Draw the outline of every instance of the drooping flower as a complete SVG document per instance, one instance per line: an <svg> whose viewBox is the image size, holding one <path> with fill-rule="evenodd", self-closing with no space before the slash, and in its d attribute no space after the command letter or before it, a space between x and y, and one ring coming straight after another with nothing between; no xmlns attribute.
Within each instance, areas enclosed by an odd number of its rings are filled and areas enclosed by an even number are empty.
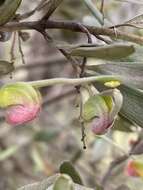
<svg viewBox="0 0 143 190"><path fill-rule="evenodd" d="M91 97L86 101L83 107L83 117L86 122L92 127L92 130L95 134L100 135L105 134L109 128L111 128L115 120L117 115L120 110L122 105L123 99L122 95L119 90L115 89L111 91L106 91L101 94L98 94Z"/></svg>
<svg viewBox="0 0 143 190"><path fill-rule="evenodd" d="M11 125L17 125L24 124L30 121L31 121L37 117L40 111L41 107L41 96L39 91L34 88L30 85L24 82L18 82L14 84L10 84L3 86L0 90L0 107L5 108L6 112L5 116L7 123L9 123Z"/></svg>
<svg viewBox="0 0 143 190"><path fill-rule="evenodd" d="M125 168L125 171L128 176L137 177L143 177L143 162L135 160L129 160Z"/></svg>

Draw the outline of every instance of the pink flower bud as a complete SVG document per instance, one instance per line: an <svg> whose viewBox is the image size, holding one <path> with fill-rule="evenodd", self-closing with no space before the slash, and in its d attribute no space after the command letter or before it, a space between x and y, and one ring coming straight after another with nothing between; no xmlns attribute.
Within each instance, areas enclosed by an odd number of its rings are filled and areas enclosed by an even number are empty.
<svg viewBox="0 0 143 190"><path fill-rule="evenodd" d="M97 135L102 135L106 133L108 129L112 127L117 116L119 111L120 111L122 105L123 99L122 95L119 90L115 89L111 91L105 91L101 93L103 94L97 94L93 96L90 97L85 103L83 107L83 117L85 121L85 122L89 123L89 124L92 129L93 133L94 133Z"/></svg>
<svg viewBox="0 0 143 190"><path fill-rule="evenodd" d="M130 160L127 164L126 168L125 166L125 171L127 175L134 177L143 177L143 162L136 160Z"/></svg>
<svg viewBox="0 0 143 190"><path fill-rule="evenodd" d="M24 124L35 119L38 115L41 109L41 97L39 91L38 91L28 84L27 83L19 82L20 83L10 84L5 86L0 89L0 106L6 109L6 122L10 124L11 125L15 125L13 126Z"/></svg>
<svg viewBox="0 0 143 190"><path fill-rule="evenodd" d="M108 128L110 128L112 126L113 122L109 117L108 113L106 114L105 112L103 117L99 117L98 119L98 117L94 119L93 120L90 125L91 125L93 133L97 134L98 135L102 135L107 132Z"/></svg>
<svg viewBox="0 0 143 190"><path fill-rule="evenodd" d="M125 169L125 171L127 174L128 175L134 177L139 177L139 175L137 171L136 172L136 168L134 162L135 161L130 160L132 161L129 161Z"/></svg>
<svg viewBox="0 0 143 190"><path fill-rule="evenodd" d="M18 105L16 106L12 106L7 109L6 114L6 122L10 124L11 125L17 125L24 124L33 120L37 117L40 111L40 106L38 105Z"/></svg>

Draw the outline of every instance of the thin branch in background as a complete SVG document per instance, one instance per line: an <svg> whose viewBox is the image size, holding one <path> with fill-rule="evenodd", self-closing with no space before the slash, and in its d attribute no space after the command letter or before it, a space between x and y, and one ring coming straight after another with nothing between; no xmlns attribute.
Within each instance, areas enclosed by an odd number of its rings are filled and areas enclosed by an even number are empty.
<svg viewBox="0 0 143 190"><path fill-rule="evenodd" d="M16 32L13 33L12 43L10 51L11 61L11 63L14 63L16 58L15 57L15 53L14 53L16 41Z"/></svg>
<svg viewBox="0 0 143 190"><path fill-rule="evenodd" d="M75 89L72 89L68 91L63 93L51 98L52 99L45 100L43 103L42 107L45 107L50 105L54 103L54 104L58 101L60 101L71 96L75 95L76 91Z"/></svg>
<svg viewBox="0 0 143 190"><path fill-rule="evenodd" d="M126 161L129 157L129 155L124 155L122 156L121 156L117 158L113 161L111 163L107 171L104 175L101 181L101 185L104 187L105 187L107 180L108 182L109 177L111 177L113 169L114 169L121 164Z"/></svg>
<svg viewBox="0 0 143 190"><path fill-rule="evenodd" d="M82 136L81 140L83 143L83 149L86 149L86 144L85 139L86 135L85 130L85 126L83 118L83 107L82 96L80 92L80 105L79 103L80 108L80 112L79 116L80 114L79 119L81 127Z"/></svg>
<svg viewBox="0 0 143 190"><path fill-rule="evenodd" d="M20 32L18 32L18 43L19 51L21 56L22 62L23 64L27 63L25 61L24 54L22 49L22 45L21 41Z"/></svg>
<svg viewBox="0 0 143 190"><path fill-rule="evenodd" d="M46 41L53 43L55 47L59 49L62 54L71 62L77 76L78 78L78 74L77 65L72 57L72 56L69 55L65 50L60 48L60 49L57 47L53 40L46 31L41 31L41 32L43 35ZM86 149L85 136L86 136L85 132L85 128L83 119L82 115L83 111L83 107L82 98L80 90L80 85L76 87L77 93L80 94L80 114L79 118L81 126L82 136L83 148ZM87 34L88 42L88 43L92 43L92 40L90 32L83 26L80 24L78 25L81 30L85 33ZM84 58L81 69L79 77L82 77L84 75L84 71L86 62L86 58Z"/></svg>
<svg viewBox="0 0 143 190"><path fill-rule="evenodd" d="M87 35L88 41L88 43L92 43L92 38L91 34L87 28L82 24L81 23L77 23L79 27L80 30Z"/></svg>
<svg viewBox="0 0 143 190"><path fill-rule="evenodd" d="M88 43L91 44L92 42L92 37L90 33L87 28L80 24L79 23L79 27L81 30L82 31L86 34L88 39ZM80 77L83 77L84 76L84 72L87 60L87 59L85 56L83 59L83 64L82 62L81 68Z"/></svg>
<svg viewBox="0 0 143 190"><path fill-rule="evenodd" d="M110 40L106 39L103 37L99 35L95 35L97 34L93 35L98 39L102 41L107 44L111 44L113 42Z"/></svg>
<svg viewBox="0 0 143 190"><path fill-rule="evenodd" d="M131 27L139 29L143 29L143 27L141 26L135 25L137 24L127 23L122 23L124 24L119 24L112 26L109 27L109 29L117 28L124 27ZM143 23L138 23L141 24Z"/></svg>
<svg viewBox="0 0 143 190"><path fill-rule="evenodd" d="M23 20L28 18L34 15L36 11L38 11L42 9L44 7L45 3L47 0L41 0L37 6L32 10L30 11L20 15L21 14L16 15L15 18L17 21Z"/></svg>
<svg viewBox="0 0 143 190"><path fill-rule="evenodd" d="M49 34L45 31L41 30L43 31L39 31L43 36L46 41L52 43L64 56L64 58L65 56L67 60L70 61L71 64L74 70L74 72L76 75L77 76L78 76L79 70L77 66L79 65L78 62L63 49L58 47L57 46L54 42L51 36L49 36Z"/></svg>
<svg viewBox="0 0 143 190"><path fill-rule="evenodd" d="M49 0L47 4L48 5L44 5L47 6L48 11L47 12L42 19L43 20L48 20L49 18L59 6L62 2L64 0Z"/></svg>
<svg viewBox="0 0 143 190"><path fill-rule="evenodd" d="M44 33L42 30L42 34L43 34L45 39L53 43L56 48L58 48L61 53L70 61L75 72L78 77L79 72L77 67L79 66L78 62L63 49L56 46L56 45L53 40L48 34L48 33L44 31ZM92 43L92 37L90 33L87 28L82 25L83 24L78 23L78 27L80 28L82 32L86 34L88 39L88 43ZM82 66L80 73L80 77L83 75L85 67L86 62L86 58L84 58Z"/></svg>
<svg viewBox="0 0 143 190"><path fill-rule="evenodd" d="M106 184L106 183L112 174L112 171L118 166L124 162L129 158L133 158L131 159L136 160L136 156L135 158L134 155L139 155L143 153L143 148L142 150L143 145L142 147L143 143L142 138L140 138L140 135L138 138L136 144L132 147L131 148L129 152L128 153L124 152L125 151L114 142L107 138L106 139L104 135L103 138L103 139L112 144L113 145L123 153L125 154L117 158L110 163L109 167L103 177L101 181L102 186L104 187Z"/></svg>
<svg viewBox="0 0 143 190"><path fill-rule="evenodd" d="M77 92L80 96L80 101L79 106L80 110L79 119L81 127L81 131L82 135L81 141L83 142L83 149L86 149L86 144L85 139L86 135L85 130L85 125L83 117L83 104L81 90L81 85L77 86ZM92 44L90 43L92 43L92 37L90 33L87 28L80 24L79 27L81 28L81 32L82 31L87 35L88 43ZM84 77L86 62L87 62L87 58L85 57L84 56L83 61L81 67L80 78Z"/></svg>

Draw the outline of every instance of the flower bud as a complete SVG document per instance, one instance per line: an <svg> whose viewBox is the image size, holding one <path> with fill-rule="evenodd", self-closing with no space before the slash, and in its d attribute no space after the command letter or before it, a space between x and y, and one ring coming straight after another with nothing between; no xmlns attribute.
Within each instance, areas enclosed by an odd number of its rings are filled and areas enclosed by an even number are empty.
<svg viewBox="0 0 143 190"><path fill-rule="evenodd" d="M134 160L130 160L127 164L126 169L125 167L125 171L128 176L137 177L143 177L143 162Z"/></svg>
<svg viewBox="0 0 143 190"><path fill-rule="evenodd" d="M109 128L111 128L115 120L117 115L121 108L123 100L123 98L119 90L115 89L111 91L106 91L101 94L98 94L91 97L85 103L83 107L83 117L85 121L89 123L92 128L92 131L97 135L101 135L106 133Z"/></svg>
<svg viewBox="0 0 143 190"><path fill-rule="evenodd" d="M34 88L30 85L26 83L22 82L18 82L14 84L10 84L3 86L0 90L0 107L5 108L6 110L6 115L5 115L7 123L8 123L11 125L17 125L24 124L30 121L31 121L37 117L40 111L41 107L41 96L39 91Z"/></svg>

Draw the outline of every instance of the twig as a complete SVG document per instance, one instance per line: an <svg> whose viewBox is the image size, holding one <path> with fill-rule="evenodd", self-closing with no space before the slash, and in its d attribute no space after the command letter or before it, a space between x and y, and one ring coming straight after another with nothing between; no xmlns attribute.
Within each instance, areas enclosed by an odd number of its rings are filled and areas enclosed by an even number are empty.
<svg viewBox="0 0 143 190"><path fill-rule="evenodd" d="M74 70L77 75L78 75L78 71L79 73L77 66L78 66L78 62L73 58L71 58L73 57L69 55L65 50L58 47L57 46L54 42L51 36L49 36L49 34L45 31L41 30L40 33L42 34L46 41L52 43L62 54L66 57L69 62L70 60L70 64L71 63Z"/></svg>
<svg viewBox="0 0 143 190"><path fill-rule="evenodd" d="M140 140L140 138L139 136L137 144L135 146L131 147L130 151L128 153L124 152L124 150L120 147L114 143L112 144L114 145L120 150L124 153L124 155L117 158L111 162L109 167L107 171L104 175L101 181L102 186L105 186L106 183L109 178L112 174L113 169L114 169L118 166L124 162L129 158L131 157L131 158L135 160L136 158L135 159L134 154L137 155L142 154L143 151L142 150L143 141ZM103 138L106 140L108 139Z"/></svg>
<svg viewBox="0 0 143 190"><path fill-rule="evenodd" d="M86 135L85 130L85 126L83 116L83 104L81 90L81 85L77 86L77 92L80 96L80 102L79 106L80 110L79 119L81 126L81 130L82 136L81 140L83 143L83 149L86 149L86 144L85 139ZM90 33L83 25L79 24L79 26L84 33L86 33L88 41L88 43L92 43L92 38ZM83 61L81 67L80 78L84 77L85 68L87 60L86 56L85 58L84 56Z"/></svg>
<svg viewBox="0 0 143 190"><path fill-rule="evenodd" d="M44 23L41 23L41 21L24 22L18 23L10 23L3 26L0 26L0 31L7 31L26 30L35 30L40 31L41 29L45 30L46 29L62 29L69 30L75 32L84 32L79 27L79 23L75 22L67 21L57 21L49 20ZM83 25L91 34L96 35L101 35L108 36L114 38L116 38L114 30L110 29L111 28L97 27L93 26ZM119 39L136 43L142 45L143 45L143 37L141 37L137 35L127 33L123 32L117 31L117 39Z"/></svg>
<svg viewBox="0 0 143 190"><path fill-rule="evenodd" d="M13 36L12 43L10 51L11 59L11 63L14 63L15 59L15 55L14 51L16 40L16 32L14 32Z"/></svg>
<svg viewBox="0 0 143 190"><path fill-rule="evenodd" d="M121 156L113 161L111 163L107 171L104 175L101 181L101 185L104 187L105 186L107 181L111 175L112 174L112 170L116 168L115 167L120 165L122 163L128 159L129 155L125 155Z"/></svg>
<svg viewBox="0 0 143 190"><path fill-rule="evenodd" d="M46 13L42 19L43 20L48 20L49 18L58 7L62 2L64 0L49 0L48 3L49 4L47 13Z"/></svg>
<svg viewBox="0 0 143 190"><path fill-rule="evenodd" d="M65 98L70 97L68 96L73 96L76 92L76 90L72 90L74 89L70 90L61 94L58 95L50 99L44 101L42 107L47 107L45 106L50 105L56 102L64 99Z"/></svg>
<svg viewBox="0 0 143 190"><path fill-rule="evenodd" d="M37 11L41 9L44 5L46 0L41 0L37 6L32 10L30 11L20 15L21 14L16 15L14 19L18 21L26 19L30 17Z"/></svg>
<svg viewBox="0 0 143 190"><path fill-rule="evenodd" d="M24 63L25 65L24 53L23 53L21 41L20 32L18 32L18 43L19 51L21 55L23 65Z"/></svg>

